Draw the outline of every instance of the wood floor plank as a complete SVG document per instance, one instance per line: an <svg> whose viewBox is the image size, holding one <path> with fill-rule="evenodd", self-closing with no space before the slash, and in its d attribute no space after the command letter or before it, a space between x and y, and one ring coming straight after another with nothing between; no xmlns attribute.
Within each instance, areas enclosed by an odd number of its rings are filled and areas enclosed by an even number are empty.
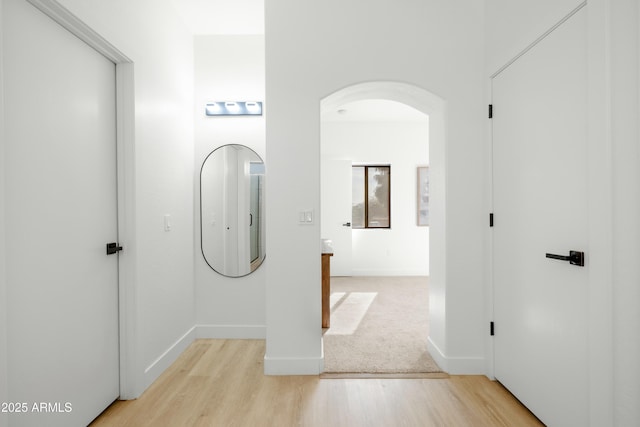
<svg viewBox="0 0 640 427"><path fill-rule="evenodd" d="M321 378L317 376L265 376L263 372L264 340L196 340L160 378L137 400L116 402L91 424L95 427L112 426L124 427L163 426L171 427L248 426L282 427L297 426L314 427L461 426L542 426L540 422L507 391L498 383L481 376L454 376L432 379L378 378Z"/></svg>

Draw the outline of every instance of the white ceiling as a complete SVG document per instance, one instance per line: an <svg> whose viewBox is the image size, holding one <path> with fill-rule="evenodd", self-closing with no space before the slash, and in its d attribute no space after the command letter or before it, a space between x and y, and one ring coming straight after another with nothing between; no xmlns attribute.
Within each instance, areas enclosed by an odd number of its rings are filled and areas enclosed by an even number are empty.
<svg viewBox="0 0 640 427"><path fill-rule="evenodd" d="M194 35L230 34L231 35L264 34L264 0L170 0L175 6L177 11Z"/></svg>
<svg viewBox="0 0 640 427"><path fill-rule="evenodd" d="M426 122L427 115L408 105L395 101L379 99L368 99L349 102L322 112L322 121L333 122L371 121L380 122Z"/></svg>

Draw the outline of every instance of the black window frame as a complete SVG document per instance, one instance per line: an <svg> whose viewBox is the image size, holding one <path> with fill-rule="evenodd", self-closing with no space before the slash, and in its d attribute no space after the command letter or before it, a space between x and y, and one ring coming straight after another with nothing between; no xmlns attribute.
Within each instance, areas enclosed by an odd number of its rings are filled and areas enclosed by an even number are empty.
<svg viewBox="0 0 640 427"><path fill-rule="evenodd" d="M356 226L356 225L353 219L353 211L352 214L352 229L391 229L392 220L391 213L391 164L354 164L351 168L364 168L364 199L363 203L364 207L364 226ZM388 186L389 186L387 195L388 199L387 202L388 210L387 208L388 225L382 226L369 226L369 200L368 196L369 192L369 168L386 168L388 171Z"/></svg>

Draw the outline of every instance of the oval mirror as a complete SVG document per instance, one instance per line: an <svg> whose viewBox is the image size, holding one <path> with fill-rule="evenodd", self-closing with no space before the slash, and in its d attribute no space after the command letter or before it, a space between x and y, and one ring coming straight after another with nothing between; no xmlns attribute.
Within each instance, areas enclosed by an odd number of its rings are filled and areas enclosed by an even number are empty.
<svg viewBox="0 0 640 427"><path fill-rule="evenodd" d="M265 234L264 201L265 167L261 158L251 149L242 145L232 144L219 147L208 155L202 165L200 179L201 249L205 260L212 269L227 277L240 277L249 274L261 265L265 257Z"/></svg>

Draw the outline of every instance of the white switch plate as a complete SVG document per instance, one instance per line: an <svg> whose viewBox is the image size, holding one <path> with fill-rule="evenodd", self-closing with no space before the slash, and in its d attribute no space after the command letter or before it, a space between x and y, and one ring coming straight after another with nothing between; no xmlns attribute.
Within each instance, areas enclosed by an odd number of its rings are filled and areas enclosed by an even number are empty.
<svg viewBox="0 0 640 427"><path fill-rule="evenodd" d="M168 232L169 231L171 231L171 226L172 228L171 221L171 215L167 214L165 215L164 216L164 230Z"/></svg>
<svg viewBox="0 0 640 427"><path fill-rule="evenodd" d="M302 225L309 225L313 224L314 220L314 214L313 210L300 210L298 216L299 224Z"/></svg>

